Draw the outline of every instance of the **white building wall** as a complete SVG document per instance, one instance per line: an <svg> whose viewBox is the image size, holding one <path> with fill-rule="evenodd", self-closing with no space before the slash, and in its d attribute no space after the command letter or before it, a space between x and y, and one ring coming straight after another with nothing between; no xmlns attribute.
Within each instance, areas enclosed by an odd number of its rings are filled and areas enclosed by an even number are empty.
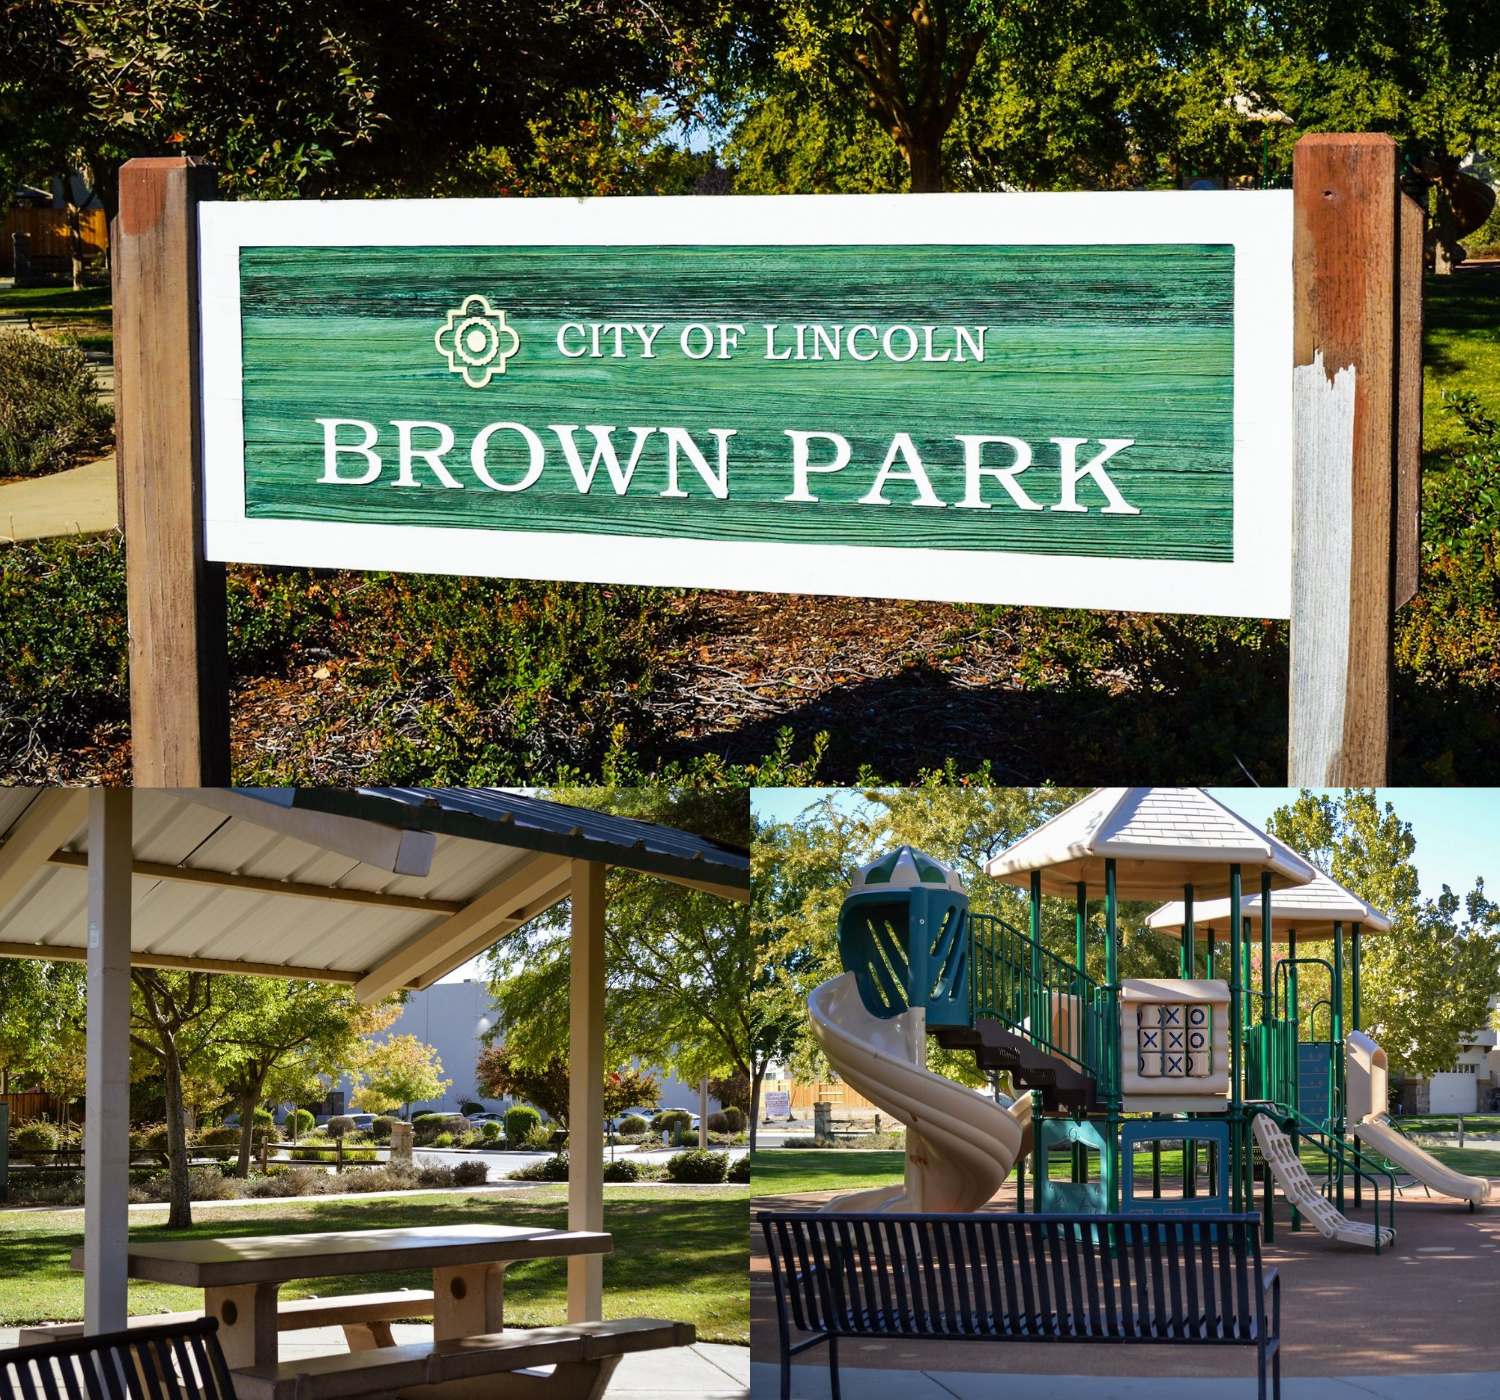
<svg viewBox="0 0 1500 1400"><path fill-rule="evenodd" d="M452 1080L442 1099L413 1103L412 1113L429 1111L456 1112L464 1101L481 1101L491 1111L502 1112L512 1101L479 1098L473 1080L478 1057L484 1047L481 1037L496 1023L497 1013L485 982L469 980L437 984L412 994L389 1029L370 1039L378 1042L397 1035L411 1035L434 1048L442 1065L442 1077ZM661 1108L680 1108L697 1111L699 1102L697 1084L689 1085L653 1069L662 1087ZM354 1085L346 1075L334 1088L343 1092L346 1108L351 1102ZM710 1098L710 1112L719 1110L719 1101Z"/></svg>

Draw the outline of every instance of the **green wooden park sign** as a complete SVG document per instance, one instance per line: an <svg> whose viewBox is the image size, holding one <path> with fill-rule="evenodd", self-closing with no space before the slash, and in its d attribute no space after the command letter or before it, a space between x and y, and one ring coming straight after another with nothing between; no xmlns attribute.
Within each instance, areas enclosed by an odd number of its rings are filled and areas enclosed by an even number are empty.
<svg viewBox="0 0 1500 1400"><path fill-rule="evenodd" d="M211 560L1284 617L1290 615L1292 482L1292 194L1220 193L204 204L200 210L204 527Z"/></svg>

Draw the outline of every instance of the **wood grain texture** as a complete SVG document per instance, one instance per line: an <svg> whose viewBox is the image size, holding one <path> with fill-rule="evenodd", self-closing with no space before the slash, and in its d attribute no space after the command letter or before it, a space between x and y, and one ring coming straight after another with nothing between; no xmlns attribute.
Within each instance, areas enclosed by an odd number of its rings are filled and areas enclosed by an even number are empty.
<svg viewBox="0 0 1500 1400"><path fill-rule="evenodd" d="M224 568L203 560L198 380L197 201L213 197L217 181L211 167L178 157L129 161L120 170L120 201L113 245L117 414L122 520L127 546L133 781L138 786L201 786L224 784L229 781L229 723Z"/></svg>
<svg viewBox="0 0 1500 1400"><path fill-rule="evenodd" d="M1394 606L1401 607L1415 596L1419 582L1422 473L1423 391L1422 365L1425 210L1405 193L1399 199L1399 337L1398 359Z"/></svg>
<svg viewBox="0 0 1500 1400"><path fill-rule="evenodd" d="M1317 473L1317 480L1298 480L1297 501L1320 497L1331 510L1345 509L1348 520L1348 573L1333 577L1319 553L1331 544L1325 512L1294 516L1289 782L1296 785L1382 784L1386 779L1390 731L1397 394L1397 146L1385 135L1316 134L1301 139L1294 155L1294 365L1302 369L1318 362L1331 382L1346 367L1354 367L1351 457L1336 461L1338 435L1315 428L1318 418L1296 413L1294 432L1319 432L1318 447L1293 441L1298 474Z"/></svg>
<svg viewBox="0 0 1500 1400"><path fill-rule="evenodd" d="M1225 561L1233 558L1234 249L1221 244L1059 247L246 248L240 253L247 513L253 518L460 526L487 529ZM713 461L712 427L731 428L728 499L715 499L685 460L678 476L686 497L667 497L667 445L658 431L623 496L601 481L582 495L549 424L611 424L624 461L634 425L686 427ZM764 323L777 323L785 347L794 324L987 327L984 362L767 361ZM448 311L476 292L501 309L521 340L503 375L471 389L433 346ZM520 493L487 490L470 468L470 444L481 427L505 419L533 427L549 449L541 479ZM1044 510L1022 511L992 478L985 483L990 510L957 509L966 487L959 433L1012 435L1031 444L1034 464L1015 479ZM1140 515L1101 514L1107 498L1087 479L1078 488L1084 514L1050 510L1060 497L1059 436L1089 439L1079 462L1094 456L1103 437L1135 440L1106 470ZM379 427L383 474L369 485L323 485L323 417L361 419ZM655 358L565 358L555 341L563 322L660 322ZM458 490L417 462L415 487L396 487L397 419L445 422L458 440L446 457ZM848 468L811 477L817 504L793 502L789 429L842 433L853 447ZM862 505L895 433L910 433L943 509L919 505L911 482L893 480L884 506ZM734 358L689 361L678 346L685 325L724 322L746 326ZM490 451L495 476L515 482L523 469L519 435L505 434ZM1009 465L1008 449L993 447L985 464ZM814 444L813 461L828 461L828 445ZM585 464L594 444L579 430ZM940 328L938 351L954 343Z"/></svg>

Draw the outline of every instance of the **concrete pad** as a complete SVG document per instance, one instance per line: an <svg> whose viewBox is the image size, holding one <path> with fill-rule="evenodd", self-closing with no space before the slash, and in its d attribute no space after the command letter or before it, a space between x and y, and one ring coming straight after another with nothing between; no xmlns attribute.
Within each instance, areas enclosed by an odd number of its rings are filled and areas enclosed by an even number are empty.
<svg viewBox="0 0 1500 1400"><path fill-rule="evenodd" d="M995 1374L983 1375L971 1372L847 1371L840 1367L844 1393L862 1400L1255 1400L1255 1378L1211 1379ZM1500 1395L1500 1373L1302 1378L1282 1377L1282 1400L1467 1400L1496 1400ZM792 1400L828 1400L831 1395L827 1367L797 1366L792 1367ZM757 1362L751 1366L751 1400L779 1400L779 1369L772 1364Z"/></svg>
<svg viewBox="0 0 1500 1400"><path fill-rule="evenodd" d="M0 486L0 541L19 541L115 530L118 524L118 504L115 457L111 456L61 473Z"/></svg>

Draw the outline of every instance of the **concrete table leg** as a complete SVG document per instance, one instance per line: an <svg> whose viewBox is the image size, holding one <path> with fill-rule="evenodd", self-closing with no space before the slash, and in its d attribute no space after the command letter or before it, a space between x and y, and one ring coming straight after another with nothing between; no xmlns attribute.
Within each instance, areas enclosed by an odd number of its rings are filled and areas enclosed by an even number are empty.
<svg viewBox="0 0 1500 1400"><path fill-rule="evenodd" d="M205 1289L205 1314L219 1319L218 1337L229 1369L276 1364L278 1360L278 1285L271 1282L230 1287L212 1287Z"/></svg>
<svg viewBox="0 0 1500 1400"><path fill-rule="evenodd" d="M500 1331L503 1326L503 1277L506 1264L502 1262L434 1268L434 1339L438 1341L484 1335Z"/></svg>

